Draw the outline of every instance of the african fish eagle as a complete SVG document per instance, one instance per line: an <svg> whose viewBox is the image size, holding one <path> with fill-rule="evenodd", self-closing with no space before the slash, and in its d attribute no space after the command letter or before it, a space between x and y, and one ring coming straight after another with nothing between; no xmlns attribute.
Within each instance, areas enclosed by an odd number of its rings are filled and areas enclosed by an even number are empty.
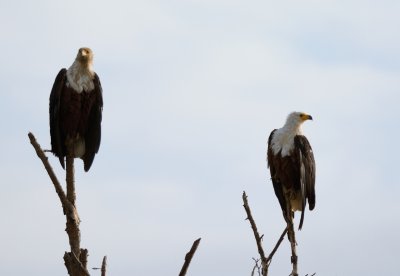
<svg viewBox="0 0 400 276"><path fill-rule="evenodd" d="M95 155L99 149L101 137L101 126L103 102L102 95L102 87L98 76L93 69L93 53L91 49L83 47L79 49L78 53L74 62L68 69L62 68L56 78L51 91L49 105L50 129L52 153L58 157L63 168L65 168L64 159L67 155L67 145L71 150L74 158L81 158L84 163L84 169L87 173L91 166Z"/></svg>
<svg viewBox="0 0 400 276"><path fill-rule="evenodd" d="M309 205L309 210L313 210L315 206L315 162L313 152L310 144L306 137L302 134L301 125L307 120L312 120L312 116L301 112L293 112L288 115L285 125L281 128L273 130L270 135L268 141L268 145L267 160L275 193L279 201L286 222L292 219L295 211L301 211L301 217L299 227L299 231L302 227L304 218L304 213L307 200ZM289 205L291 210L287 210Z"/></svg>

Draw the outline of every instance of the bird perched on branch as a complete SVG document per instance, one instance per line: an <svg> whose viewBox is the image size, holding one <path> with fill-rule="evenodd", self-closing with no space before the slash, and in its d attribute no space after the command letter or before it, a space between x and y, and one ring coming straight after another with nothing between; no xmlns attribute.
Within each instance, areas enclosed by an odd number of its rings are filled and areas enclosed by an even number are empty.
<svg viewBox="0 0 400 276"><path fill-rule="evenodd" d="M101 137L101 127L103 103L102 94L102 87L98 76L93 69L93 53L91 49L87 48L80 48L74 62L68 69L62 68L56 78L51 91L49 109L50 120L51 150L54 155L58 157L63 168L65 168L64 158L68 155L67 147L73 152L69 153L75 158L81 158L84 163L84 169L87 173L91 166L95 155L99 149Z"/></svg>
<svg viewBox="0 0 400 276"><path fill-rule="evenodd" d="M300 230L303 224L306 205L308 200L309 209L313 210L315 206L315 162L313 152L310 144L306 137L302 134L301 125L308 120L312 120L312 116L301 112L293 112L288 115L285 125L281 128L273 130L270 135L268 141L268 145L267 160L275 193L279 201L286 222L292 221L295 211L301 211L301 217L299 227Z"/></svg>

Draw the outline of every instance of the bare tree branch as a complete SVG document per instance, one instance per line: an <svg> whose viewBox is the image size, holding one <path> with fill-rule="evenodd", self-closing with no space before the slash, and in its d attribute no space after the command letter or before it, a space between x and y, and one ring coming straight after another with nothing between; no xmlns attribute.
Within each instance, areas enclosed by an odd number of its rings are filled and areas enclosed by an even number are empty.
<svg viewBox="0 0 400 276"><path fill-rule="evenodd" d="M261 268L259 264L257 263L261 260L259 259L257 259L253 258L253 259L255 263L255 264L251 273L251 276L254 276L255 274L256 268L257 270L258 276L261 276Z"/></svg>
<svg viewBox="0 0 400 276"><path fill-rule="evenodd" d="M74 158L72 153L74 151L72 142L71 142L67 144L67 151L68 153L66 157L66 181L67 185L66 190L66 195L69 201L69 202L75 206L76 196L75 189L74 168Z"/></svg>
<svg viewBox="0 0 400 276"><path fill-rule="evenodd" d="M88 276L89 274L87 268L87 259L88 253L87 249L80 249L80 234L79 225L80 221L75 204L76 199L74 177L74 157L69 153L72 153L71 146L67 145L67 150L68 152L66 160L66 177L67 195L64 191L53 170L48 161L47 157L36 140L33 134L29 133L28 135L31 143L49 175L61 202L67 222L66 223L66 231L68 235L71 252L65 252L64 259L69 275L74 276Z"/></svg>
<svg viewBox="0 0 400 276"><path fill-rule="evenodd" d="M195 240L190 250L185 256L185 261L179 274L179 276L183 276L186 275L187 270L194 255L201 240L201 238L200 238L196 240Z"/></svg>
<svg viewBox="0 0 400 276"><path fill-rule="evenodd" d="M288 230L288 228L286 227L280 237L274 248L267 258L267 260L268 266L269 266L271 262L273 257L280 245L282 241L283 241L286 234Z"/></svg>
<svg viewBox="0 0 400 276"><path fill-rule="evenodd" d="M296 251L296 241L294 228L293 223L293 215L289 201L286 202L287 218L287 222L288 236L291 246L291 250L292 254L291 259L292 267L292 271L291 276L298 276L298 269L297 265L298 261L298 257Z"/></svg>
<svg viewBox="0 0 400 276"><path fill-rule="evenodd" d="M80 257L79 259L84 268L87 269L87 261L88 257L89 253L88 255L88 250L86 249L80 249Z"/></svg>
<svg viewBox="0 0 400 276"><path fill-rule="evenodd" d="M76 196L75 189L74 170L73 143L71 140L67 142L66 170L66 189L67 193L66 195L69 202L76 208ZM66 231L69 237L69 241L71 249L71 251L75 254L78 259L80 259L80 235L79 222L78 222L68 217L67 216Z"/></svg>
<svg viewBox="0 0 400 276"><path fill-rule="evenodd" d="M247 215L247 219L248 219L251 225L251 227L253 231L261 261L262 272L263 276L268 274L268 264L267 259L265 256L264 250L262 246L262 238L258 232L256 224L252 216L250 207L249 207L246 193L244 190L242 197L244 205L243 206L245 210Z"/></svg>
<svg viewBox="0 0 400 276"><path fill-rule="evenodd" d="M94 267L91 269L96 270L101 270L101 276L106 276L106 272L107 260L107 256L105 256L103 257L102 266L100 267Z"/></svg>
<svg viewBox="0 0 400 276"><path fill-rule="evenodd" d="M261 271L262 275L267 276L268 274L268 269L273 257L283 240L288 230L287 231L288 228L286 227L280 237L275 246L266 259L265 255L264 250L262 246L262 242L263 234L261 237L258 232L256 224L252 216L251 210L249 206L246 194L244 190L242 197L244 205L243 206L245 209L247 215L247 219L250 223L252 228L257 245L258 250L260 257L262 270ZM258 265L258 261L256 261L256 265ZM254 272L254 268L252 273L253 274Z"/></svg>
<svg viewBox="0 0 400 276"><path fill-rule="evenodd" d="M82 262L77 259L76 255L72 252L65 252L64 257L64 261L69 275L74 276L90 276L89 272L88 271L85 266L83 266ZM87 251L86 249L86 253L87 255Z"/></svg>
<svg viewBox="0 0 400 276"><path fill-rule="evenodd" d="M76 210L74 205L70 203L64 191L53 170L50 164L49 164L47 156L44 153L40 146L37 142L36 139L32 133L29 133L28 136L32 145L34 148L38 156L41 160L55 188L56 192L58 195L60 200L65 214L71 218L79 222L79 217Z"/></svg>
<svg viewBox="0 0 400 276"><path fill-rule="evenodd" d="M107 256L104 256L102 263L101 272L101 276L106 276L106 272L107 260Z"/></svg>

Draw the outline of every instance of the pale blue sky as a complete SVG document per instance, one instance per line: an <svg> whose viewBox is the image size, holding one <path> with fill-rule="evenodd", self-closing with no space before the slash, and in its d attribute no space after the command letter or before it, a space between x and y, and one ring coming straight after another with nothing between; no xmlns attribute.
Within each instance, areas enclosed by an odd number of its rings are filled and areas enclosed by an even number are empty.
<svg viewBox="0 0 400 276"><path fill-rule="evenodd" d="M51 182L29 143L27 133L32 130L43 148L49 148L48 98L55 76L61 68L70 66L81 46L91 47L95 55L95 69L101 79L104 91L103 134L101 147L89 173L83 173L82 161L76 161L77 203L81 218L82 246L89 249L89 267L99 266L103 255L108 255L109 275L178 275L186 253L195 239L202 236L202 240L187 275L250 275L257 249L242 206L241 194L246 191L267 251L271 249L284 227L279 205L273 191L265 161L266 140L271 130L282 126L288 113L295 110L310 113L315 121L304 124L304 130L314 149L317 166L317 201L315 211L306 213L303 230L298 235L299 268L302 275L316 273L323 276L372 275L393 275L397 273L400 220L398 165L400 161L399 138L400 66L399 50L400 3L393 1L281 1L277 4L270 1L44 1L0 1L0 76L0 126L2 130L0 150L1 195L0 275L67 275L62 258L68 246L62 209ZM271 275L286 275L290 274L289 243L285 241L274 258L270 270ZM65 177L57 159L48 155L61 181Z"/></svg>

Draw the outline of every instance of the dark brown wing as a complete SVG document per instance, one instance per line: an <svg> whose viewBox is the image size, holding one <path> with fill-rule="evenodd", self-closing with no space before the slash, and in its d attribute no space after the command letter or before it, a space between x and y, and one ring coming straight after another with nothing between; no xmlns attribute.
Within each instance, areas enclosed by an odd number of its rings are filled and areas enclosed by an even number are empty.
<svg viewBox="0 0 400 276"><path fill-rule="evenodd" d="M306 137L302 135L297 135L294 140L295 144L295 148L297 152L298 167L300 168L300 178L302 198L302 211L299 228L300 230L302 226L304 219L304 214L307 200L309 205L309 210L313 210L315 206L315 162L313 152L310 144Z"/></svg>
<svg viewBox="0 0 400 276"><path fill-rule="evenodd" d="M282 210L285 221L287 221L288 220L287 215L287 208L286 201L283 190L283 184L277 174L277 172L279 169L279 165L275 161L276 157L273 152L271 144L272 138L276 130L276 129L271 132L271 133L268 140L268 147L267 156L268 166L270 170L271 179L272 181L276 197L277 197Z"/></svg>
<svg viewBox="0 0 400 276"><path fill-rule="evenodd" d="M59 72L54 82L51 92L49 102L49 114L50 126L51 146L51 150L53 154L59 158L60 163L63 168L65 168L64 162L64 158L66 151L64 141L66 137L62 137L62 133L60 127L60 100L62 91L65 85L66 75L67 70L64 68L59 71Z"/></svg>
<svg viewBox="0 0 400 276"><path fill-rule="evenodd" d="M83 158L84 164L84 170L87 172L90 168L93 162L95 154L98 152L100 146L101 138L101 130L102 112L103 106L102 89L101 84L99 78L97 74L95 74L94 79L94 91L90 91L90 101L92 101L87 123L87 129L85 135L85 154Z"/></svg>

